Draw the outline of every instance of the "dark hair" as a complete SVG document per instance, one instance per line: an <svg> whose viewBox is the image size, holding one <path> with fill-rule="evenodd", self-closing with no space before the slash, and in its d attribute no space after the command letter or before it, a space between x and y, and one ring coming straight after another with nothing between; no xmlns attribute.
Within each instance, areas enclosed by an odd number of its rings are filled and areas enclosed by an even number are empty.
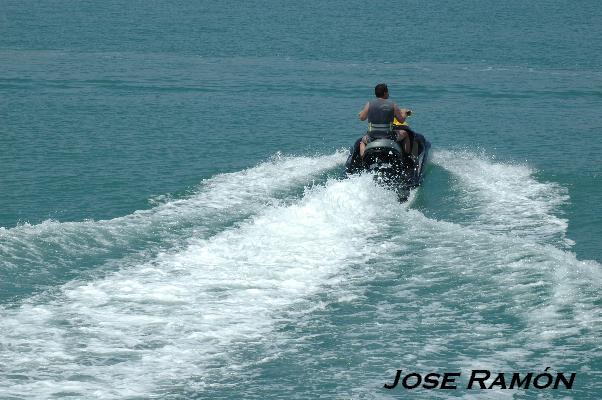
<svg viewBox="0 0 602 400"><path fill-rule="evenodd" d="M386 92L387 93L388 92L388 88L386 84L384 83L380 83L375 86L375 96L379 98L383 98Z"/></svg>

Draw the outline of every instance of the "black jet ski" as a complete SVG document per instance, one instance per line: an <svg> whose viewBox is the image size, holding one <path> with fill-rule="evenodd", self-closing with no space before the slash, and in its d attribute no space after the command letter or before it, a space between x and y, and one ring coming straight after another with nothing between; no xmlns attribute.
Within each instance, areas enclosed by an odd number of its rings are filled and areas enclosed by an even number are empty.
<svg viewBox="0 0 602 400"><path fill-rule="evenodd" d="M376 181L397 192L401 201L405 201L409 195L410 189L417 187L422 181L430 147L430 143L423 135L413 131L406 125L396 125L393 129L402 129L408 133L411 147L411 154L405 154L398 142L386 138L374 140L367 144L365 149L364 158L360 157L359 151L360 137L351 148L346 164L346 174L354 174L367 171L373 173Z"/></svg>

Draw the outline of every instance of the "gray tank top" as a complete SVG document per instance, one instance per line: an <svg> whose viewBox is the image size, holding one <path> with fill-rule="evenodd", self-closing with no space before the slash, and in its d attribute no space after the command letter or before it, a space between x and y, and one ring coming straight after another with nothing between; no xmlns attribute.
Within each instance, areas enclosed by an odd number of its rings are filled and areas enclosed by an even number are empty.
<svg viewBox="0 0 602 400"><path fill-rule="evenodd" d="M391 124L394 119L394 102L388 99L383 99L377 98L369 102L368 118L368 122L372 124Z"/></svg>

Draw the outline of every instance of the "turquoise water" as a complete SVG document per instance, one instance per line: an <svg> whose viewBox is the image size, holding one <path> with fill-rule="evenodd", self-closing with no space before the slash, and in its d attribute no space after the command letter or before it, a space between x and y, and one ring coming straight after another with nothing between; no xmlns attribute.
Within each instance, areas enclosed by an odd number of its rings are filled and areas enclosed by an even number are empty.
<svg viewBox="0 0 602 400"><path fill-rule="evenodd" d="M600 399L601 338L602 187L600 161L602 150L602 8L597 2L517 1L417 2L229 2L43 2L3 0L0 9L0 398L320 398L525 398ZM340 179L347 149L366 127L356 117L378 82L388 82L392 98L415 111L410 124L431 140L433 152L424 183L404 205L366 176ZM540 374L545 368L578 374L572 390L465 390L471 369ZM458 390L383 389L398 368L408 372L463 372Z"/></svg>

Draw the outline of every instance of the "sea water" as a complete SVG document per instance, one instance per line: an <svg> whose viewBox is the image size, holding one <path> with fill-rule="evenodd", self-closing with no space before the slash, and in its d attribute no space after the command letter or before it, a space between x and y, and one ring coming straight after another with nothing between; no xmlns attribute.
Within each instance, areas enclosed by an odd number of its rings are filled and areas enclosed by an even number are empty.
<svg viewBox="0 0 602 400"><path fill-rule="evenodd" d="M602 150L602 8L596 0L570 4L558 1L375 2L323 1L44 2L3 0L0 4L0 399L96 398L100 399L329 398L378 399L394 398L597 399L602 396L601 369L602 188L600 158ZM341 178L347 149L366 128L356 116L379 82L387 82L393 100L415 111L409 123L433 143L423 185L403 204L368 175ZM577 374L572 389L466 389L471 370L541 375L548 366L550 374ZM384 389L400 368L405 373L460 372L456 389Z"/></svg>

